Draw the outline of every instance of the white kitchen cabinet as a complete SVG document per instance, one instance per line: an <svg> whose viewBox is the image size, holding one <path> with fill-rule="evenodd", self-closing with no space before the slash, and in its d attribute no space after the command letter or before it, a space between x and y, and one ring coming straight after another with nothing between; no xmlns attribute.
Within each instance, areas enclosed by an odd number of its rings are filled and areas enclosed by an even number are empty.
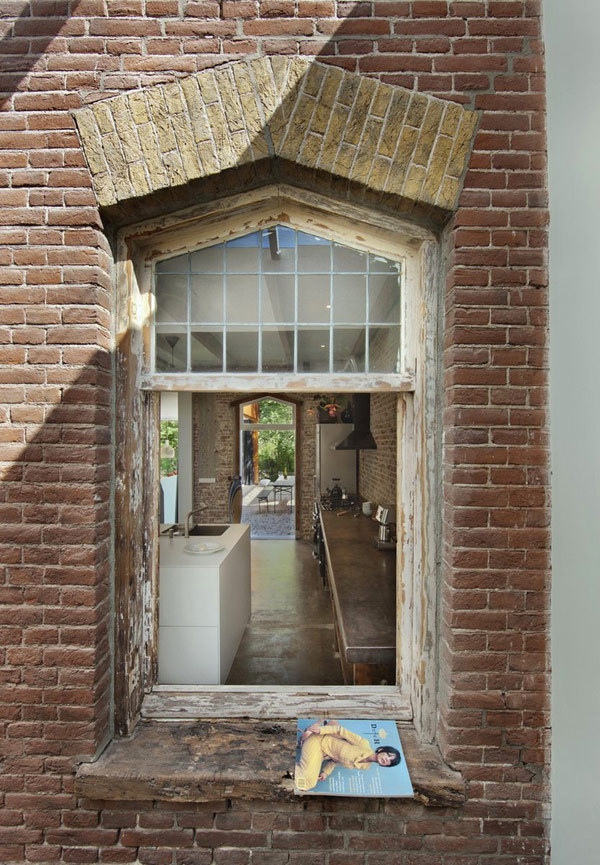
<svg viewBox="0 0 600 865"><path fill-rule="evenodd" d="M247 525L233 524L221 536L160 538L159 600L159 683L176 685L193 684L221 684L225 682L250 616L250 531ZM225 546L222 551L208 555L193 555L184 550L186 543L217 542Z"/></svg>

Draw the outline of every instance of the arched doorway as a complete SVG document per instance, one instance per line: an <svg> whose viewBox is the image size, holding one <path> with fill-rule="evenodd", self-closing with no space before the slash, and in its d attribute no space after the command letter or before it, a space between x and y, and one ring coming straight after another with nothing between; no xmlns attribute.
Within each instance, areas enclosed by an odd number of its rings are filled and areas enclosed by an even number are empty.
<svg viewBox="0 0 600 865"><path fill-rule="evenodd" d="M300 430L297 401L270 395L262 395L239 403L236 428L237 438L236 444L238 465L243 487L243 499L242 522L250 524L252 539L295 539L297 535L297 490L296 483L297 467L300 449Z"/></svg>

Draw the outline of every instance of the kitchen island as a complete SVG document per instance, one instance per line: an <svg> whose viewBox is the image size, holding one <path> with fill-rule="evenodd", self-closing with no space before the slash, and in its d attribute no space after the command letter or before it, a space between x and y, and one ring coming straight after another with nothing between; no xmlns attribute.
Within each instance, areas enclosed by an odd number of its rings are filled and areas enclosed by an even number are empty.
<svg viewBox="0 0 600 865"><path fill-rule="evenodd" d="M361 514L355 518L350 511L339 516L335 512L322 510L320 516L325 546L328 578L335 618L336 631L345 683L366 685L395 683L396 642L396 551L376 550L371 541L377 533L377 523Z"/></svg>
<svg viewBox="0 0 600 865"><path fill-rule="evenodd" d="M232 524L220 535L160 536L159 597L159 641L158 656L160 684L221 684L225 682L250 615L250 529L248 525ZM186 545L215 544L222 545L223 549L217 552L196 554L185 551Z"/></svg>

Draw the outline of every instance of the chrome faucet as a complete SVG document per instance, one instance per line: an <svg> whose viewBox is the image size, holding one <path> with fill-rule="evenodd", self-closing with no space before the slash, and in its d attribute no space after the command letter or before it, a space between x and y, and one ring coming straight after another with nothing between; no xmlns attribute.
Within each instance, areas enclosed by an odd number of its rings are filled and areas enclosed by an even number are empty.
<svg viewBox="0 0 600 865"><path fill-rule="evenodd" d="M190 522L190 518L196 514L201 512L207 509L209 505L201 505L197 508L192 510L187 514L185 522L185 537L189 539Z"/></svg>

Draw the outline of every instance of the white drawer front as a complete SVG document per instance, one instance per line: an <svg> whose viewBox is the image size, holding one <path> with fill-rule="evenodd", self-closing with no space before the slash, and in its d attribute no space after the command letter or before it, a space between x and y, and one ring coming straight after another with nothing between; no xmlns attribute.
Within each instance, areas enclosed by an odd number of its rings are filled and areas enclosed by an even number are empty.
<svg viewBox="0 0 600 865"><path fill-rule="evenodd" d="M159 627L159 684L219 684L218 634L216 627Z"/></svg>
<svg viewBox="0 0 600 865"><path fill-rule="evenodd" d="M219 610L218 605L218 570L203 568L177 568L161 567L160 576L159 625L172 627L179 626L217 626Z"/></svg>

